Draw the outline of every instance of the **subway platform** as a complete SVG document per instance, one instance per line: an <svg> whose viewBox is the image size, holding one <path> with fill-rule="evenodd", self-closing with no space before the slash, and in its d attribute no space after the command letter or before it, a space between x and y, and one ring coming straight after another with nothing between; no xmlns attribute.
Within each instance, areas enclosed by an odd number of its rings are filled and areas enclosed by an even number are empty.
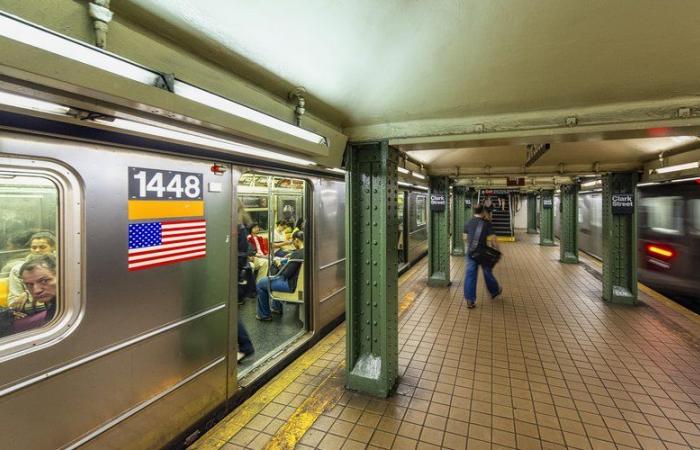
<svg viewBox="0 0 700 450"><path fill-rule="evenodd" d="M345 325L341 325L252 396L195 443L192 449L357 449L368 448L423 449L508 448L529 449L700 448L700 317L642 285L637 306L610 305L601 299L601 270L598 263L582 254L580 265L560 264L558 247L539 247L537 237L519 233L516 242L501 244L505 256L494 272L504 287L503 299L490 300L480 274L477 309L468 309L463 299L464 258L451 258L452 286L444 288L427 287L426 260L402 275L399 290L399 382L395 393L386 400L354 393L344 389Z"/></svg>

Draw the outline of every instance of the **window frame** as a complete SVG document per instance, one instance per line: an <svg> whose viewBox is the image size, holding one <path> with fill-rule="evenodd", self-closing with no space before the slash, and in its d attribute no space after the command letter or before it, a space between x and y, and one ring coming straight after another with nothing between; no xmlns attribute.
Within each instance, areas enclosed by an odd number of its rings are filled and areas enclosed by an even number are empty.
<svg viewBox="0 0 700 450"><path fill-rule="evenodd" d="M84 314L85 305L83 294L84 290L82 268L83 231L84 227L83 212L83 190L78 178L65 166L47 159L11 157L2 155L0 159L0 174L36 177L47 179L53 183L57 190L57 243L58 255L57 262L58 268L57 315L49 325L0 338L0 362L19 357L54 345L72 333L78 326Z"/></svg>

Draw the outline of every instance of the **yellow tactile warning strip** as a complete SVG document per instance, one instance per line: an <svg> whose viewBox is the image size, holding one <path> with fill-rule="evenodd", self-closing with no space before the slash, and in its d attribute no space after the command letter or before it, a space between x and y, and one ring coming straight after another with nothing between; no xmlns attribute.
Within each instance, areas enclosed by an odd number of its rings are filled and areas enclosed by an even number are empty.
<svg viewBox="0 0 700 450"><path fill-rule="evenodd" d="M286 422L303 421L306 429L311 417L319 415L301 438L295 433L296 449L349 449L376 448L415 449L516 448L520 449L595 448L700 448L700 326L641 291L639 306L609 305L601 300L601 282L582 265L559 264L559 248L537 246L537 236L518 235L518 243L501 246L505 256L494 272L504 286L503 299L491 301L479 277L478 308L468 310L462 298L464 259L452 258L452 287L427 288L424 263L410 282L416 297L399 321L400 378L396 393L388 399L378 399L347 391L330 392L339 400L328 401L324 394L343 383L344 339L337 342L221 447L228 450L259 449L275 445L274 440Z"/></svg>
<svg viewBox="0 0 700 450"><path fill-rule="evenodd" d="M192 445L189 449L204 450L216 450L227 446L227 441L233 438L258 414L263 410L313 364L335 346L345 339L345 324L343 323L263 387ZM292 417L269 444L269 448L293 448L298 439L307 431L327 405L340 396L336 394L338 375L344 365L343 359L333 371L313 393L294 413ZM426 272L423 264L410 268L399 280L399 290L402 295L399 304L399 315L409 308L416 296L414 291L410 290L418 280L417 273ZM343 381L340 381L341 395L344 388Z"/></svg>

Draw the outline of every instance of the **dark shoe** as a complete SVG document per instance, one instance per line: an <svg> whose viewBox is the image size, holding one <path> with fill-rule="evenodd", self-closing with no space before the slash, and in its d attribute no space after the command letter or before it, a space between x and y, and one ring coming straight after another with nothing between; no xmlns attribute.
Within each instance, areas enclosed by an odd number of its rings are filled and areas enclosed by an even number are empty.
<svg viewBox="0 0 700 450"><path fill-rule="evenodd" d="M271 308L271 313L275 315L282 315L282 311L280 310L278 310Z"/></svg>
<svg viewBox="0 0 700 450"><path fill-rule="evenodd" d="M501 296L502 292L502 288L499 288L499 290L497 294L491 296L491 299L494 300L499 299Z"/></svg>
<svg viewBox="0 0 700 450"><path fill-rule="evenodd" d="M470 308L474 308L476 306L475 302L474 302L467 300L467 307Z"/></svg>
<svg viewBox="0 0 700 450"><path fill-rule="evenodd" d="M256 319L260 321L272 321L272 317L271 316L265 317L261 317L257 315L256 314Z"/></svg>

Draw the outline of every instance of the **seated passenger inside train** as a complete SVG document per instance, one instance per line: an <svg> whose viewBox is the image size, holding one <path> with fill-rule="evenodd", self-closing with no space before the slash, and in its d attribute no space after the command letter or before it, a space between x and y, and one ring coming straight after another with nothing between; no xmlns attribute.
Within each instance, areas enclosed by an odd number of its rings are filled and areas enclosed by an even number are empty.
<svg viewBox="0 0 700 450"><path fill-rule="evenodd" d="M9 278L8 305L16 311L24 311L22 309L35 303L31 293L20 278L20 269L24 263L37 256L44 255L54 255L56 250L56 239L52 232L43 231L33 234L30 240L30 254L23 260L15 264L10 271Z"/></svg>
<svg viewBox="0 0 700 450"><path fill-rule="evenodd" d="M269 253L268 243L264 236L260 235L260 225L257 223L253 223L250 227L250 233L247 237L248 242L255 252L255 253L252 257L253 268L256 274L256 283L263 277L267 276L269 263L268 261Z"/></svg>
<svg viewBox="0 0 700 450"><path fill-rule="evenodd" d="M279 273L274 276L262 278L257 284L257 312L256 319L263 321L268 321L272 320L272 314L282 314L282 303L275 299L270 306L270 291L289 292L294 292L300 269L303 263L304 257L304 233L298 230L292 237L292 244L295 250L289 254L287 258L278 261L281 266Z"/></svg>
<svg viewBox="0 0 700 450"><path fill-rule="evenodd" d="M275 256L282 256L293 247L290 239L287 234L288 224L286 220L282 219L277 220L273 236L273 246Z"/></svg>
<svg viewBox="0 0 700 450"><path fill-rule="evenodd" d="M53 254L34 255L18 269L18 275L32 298L33 302L30 309L20 308L25 312L17 313L14 323L14 332L16 333L43 326L54 318L57 307L56 303L57 281L56 259ZM42 311L36 311L38 302L45 306Z"/></svg>
<svg viewBox="0 0 700 450"><path fill-rule="evenodd" d="M5 251L11 252L28 251L29 242L32 236L36 231L26 231L13 234L6 239ZM25 261L26 254L22 253L21 252L20 257L11 259L4 264L0 270L0 278L5 278L9 277L11 269L16 265Z"/></svg>

